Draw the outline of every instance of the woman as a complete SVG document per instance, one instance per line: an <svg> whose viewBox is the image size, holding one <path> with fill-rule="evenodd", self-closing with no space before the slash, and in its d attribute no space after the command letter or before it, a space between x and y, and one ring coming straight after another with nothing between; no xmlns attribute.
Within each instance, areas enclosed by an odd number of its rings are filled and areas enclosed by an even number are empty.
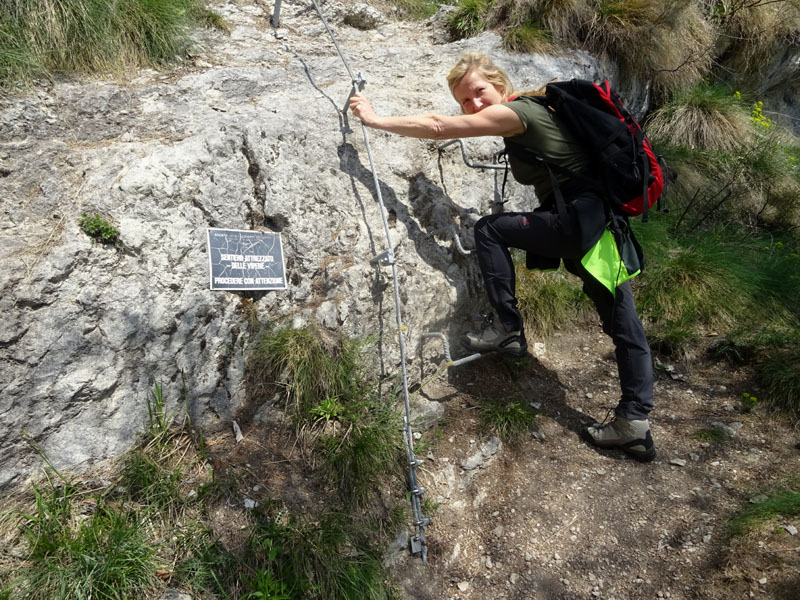
<svg viewBox="0 0 800 600"><path fill-rule="evenodd" d="M541 206L533 212L497 214L481 218L475 226L476 251L489 299L498 316L498 327L488 325L480 332L468 333L461 339L466 348L477 352L498 351L515 356L525 356L527 349L522 320L515 295L515 274L509 248L520 248L528 253L529 264L557 266L561 259L569 271L581 278L584 291L592 300L602 320L604 330L614 341L622 394L613 420L605 425L596 423L583 429L585 438L600 447L621 449L638 460L649 461L656 457L647 417L653 406L653 374L650 350L634 305L630 284L626 282L618 285L614 294L592 277L582 266L581 259L602 236L608 220L605 205L598 193L560 171L555 174L567 205L566 223L554 208L552 183L547 170L539 164L526 162L509 153L510 168L515 179L524 185L533 185ZM470 53L462 57L447 77L449 87L463 114L456 116L425 114L386 117L377 115L367 99L356 93L350 100L351 111L369 127L411 137L441 140L476 136L498 136L533 149L550 163L578 173L588 165L589 159L579 141L563 128L550 110L527 97L514 95L507 74L482 54Z"/></svg>

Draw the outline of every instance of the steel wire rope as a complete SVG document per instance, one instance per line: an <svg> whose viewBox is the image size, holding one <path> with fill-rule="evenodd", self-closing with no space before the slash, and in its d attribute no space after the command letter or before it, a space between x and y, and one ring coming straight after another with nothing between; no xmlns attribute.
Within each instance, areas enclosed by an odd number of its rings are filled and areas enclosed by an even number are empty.
<svg viewBox="0 0 800 600"><path fill-rule="evenodd" d="M420 464L414 453L413 434L411 426L410 405L405 357L405 341L403 336L405 329L403 324L400 303L400 294L397 269L389 229L385 206L383 200L366 127L362 121L361 126L374 183L376 195L380 208L387 244L387 250L374 258L380 263L391 265L398 337L405 413L403 429L409 467L409 492L416 535L411 541L411 549L414 554L419 553L423 563L427 563L427 545L423 528L430 524L430 519L422 515L421 497L425 490L418 485L416 467ZM360 90L366 83L359 72L358 78L354 77L345 57L316 0L311 0L347 71L353 86L353 93Z"/></svg>

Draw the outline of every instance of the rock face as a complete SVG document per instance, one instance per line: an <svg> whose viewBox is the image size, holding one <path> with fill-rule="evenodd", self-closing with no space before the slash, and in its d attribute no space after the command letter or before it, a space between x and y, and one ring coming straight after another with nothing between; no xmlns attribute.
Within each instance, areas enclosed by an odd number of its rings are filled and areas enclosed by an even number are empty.
<svg viewBox="0 0 800 600"><path fill-rule="evenodd" d="M342 112L351 89L351 79L317 14L304 3L284 3L279 30L269 27L271 5L228 2L215 8L231 23L231 33L199 32L195 62L174 73L143 72L130 81L63 82L0 101L0 197L3 203L0 281L3 323L0 329L0 443L5 457L0 466L0 488L21 483L42 465L22 435L34 439L57 467L77 467L123 452L145 425L147 397L159 381L171 411L185 403L194 423L209 427L227 423L248 404L242 380L253 315L263 324L314 323L352 335L383 334L377 351L382 371L396 376L400 360L391 269L371 261L388 247L361 124ZM372 132L368 133L395 253L408 367L412 377L442 361L441 345L421 342L421 334L434 330L454 340L474 313L486 304L474 257L460 252L453 231L464 248L472 247L471 227L481 215L496 211L502 172L467 168L456 145L440 151L437 143ZM582 53L560 58L506 54L492 33L458 43L433 44L440 35L431 25L397 23L360 5L359 20L343 6L323 6L348 63L367 78L366 92L379 113L456 112L443 77L463 52L476 49L493 55L519 85L539 85L554 77L598 77L595 63ZM280 231L286 260L288 290L247 294L209 291L207 227ZM96 244L77 225L82 213L102 215L120 230L120 247ZM471 161L488 163L500 140L470 140L464 145ZM508 182L505 209L529 209L536 204L531 192Z"/></svg>

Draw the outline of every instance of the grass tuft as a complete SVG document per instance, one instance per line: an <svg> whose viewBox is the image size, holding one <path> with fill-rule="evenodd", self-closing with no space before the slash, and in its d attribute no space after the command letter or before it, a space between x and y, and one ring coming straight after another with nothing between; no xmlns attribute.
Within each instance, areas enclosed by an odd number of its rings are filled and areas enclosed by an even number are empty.
<svg viewBox="0 0 800 600"><path fill-rule="evenodd" d="M247 544L248 567L255 574L247 579L250 597L258 598L256 584L293 598L306 597L334 598L356 598L368 600L387 600L394 597L393 589L386 582L379 555L369 548L359 527L339 513L329 512L316 521L291 516L267 506L267 510L257 510L255 523Z"/></svg>
<svg viewBox="0 0 800 600"><path fill-rule="evenodd" d="M95 598L115 598L143 596L155 589L157 585L155 574L157 565L155 549L147 539L144 523L136 511L111 506L102 501L82 507L92 513L82 521L73 514L73 506L78 503L75 488L53 485L45 489L35 488L36 510L27 516L23 534L29 545L29 567L21 571L15 580L18 596L32 599L73 598L80 600Z"/></svg>
<svg viewBox="0 0 800 600"><path fill-rule="evenodd" d="M299 419L315 421L318 416L318 410L322 403L335 399L342 404L358 401L367 396L372 383L367 373L364 349L369 342L356 340L325 341L319 332L311 328L285 328L266 331L255 344L248 363L248 381L252 396L268 401L272 392L281 391L287 408L291 408Z"/></svg>
<svg viewBox="0 0 800 600"><path fill-rule="evenodd" d="M190 44L188 33L191 26L209 23L218 26L221 21L203 5L202 0L119 0L115 2L104 0L10 0L0 5L0 86L52 73L120 73L139 66L157 66L185 53Z"/></svg>
<svg viewBox="0 0 800 600"><path fill-rule="evenodd" d="M557 329L570 323L586 319L595 313L590 301L582 292L579 280L562 269L552 274L525 268L524 261L516 260L516 268L518 306L525 322L526 333L538 337L548 337Z"/></svg>
<svg viewBox="0 0 800 600"><path fill-rule="evenodd" d="M512 27L507 31L503 37L503 44L506 49L517 52L538 53L544 53L550 51L552 47L550 33L534 21L528 21L517 26Z"/></svg>
<svg viewBox="0 0 800 600"><path fill-rule="evenodd" d="M328 483L336 487L343 500L362 505L377 492L376 484L386 480L387 476L401 479L403 470L403 451L399 417L387 408L379 405L361 404L349 408L341 428L336 433L322 435L317 442L318 451L321 457L321 471Z"/></svg>
<svg viewBox="0 0 800 600"><path fill-rule="evenodd" d="M713 30L697 4L683 1L641 0L597 0L594 4L594 15L581 36L583 44L589 51L609 59L616 64L622 79L652 81L657 96L662 96L671 90L686 88L699 81L708 72L712 57L709 51L713 46Z"/></svg>
<svg viewBox="0 0 800 600"><path fill-rule="evenodd" d="M800 418L800 346L795 343L791 348L774 348L767 352L765 357L759 361L759 379L766 389L771 405L792 414L795 418Z"/></svg>
<svg viewBox="0 0 800 600"><path fill-rule="evenodd" d="M493 4L493 0L459 0L457 10L452 13L448 19L448 27L454 39L460 39L472 37L486 30L488 23L488 14Z"/></svg>
<svg viewBox="0 0 800 600"><path fill-rule="evenodd" d="M536 413L520 399L504 399L481 399L479 406L479 410L482 426L505 442L513 442L518 440L525 434L536 429Z"/></svg>
<svg viewBox="0 0 800 600"><path fill-rule="evenodd" d="M713 85L706 81L685 92L680 93L653 113L646 123L647 134L654 142L673 147L685 147L692 150L709 151L733 151L741 149L753 136L750 119L749 110L739 97L727 86Z"/></svg>

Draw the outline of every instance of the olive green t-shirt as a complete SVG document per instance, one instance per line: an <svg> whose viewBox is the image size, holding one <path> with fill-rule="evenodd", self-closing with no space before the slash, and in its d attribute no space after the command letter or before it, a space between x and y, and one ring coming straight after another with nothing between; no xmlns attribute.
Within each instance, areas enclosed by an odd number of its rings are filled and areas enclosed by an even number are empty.
<svg viewBox="0 0 800 600"><path fill-rule="evenodd" d="M528 97L520 96L504 104L519 116L525 129L523 134L505 138L530 148L550 163L566 168L574 172L580 172L589 165L589 157L583 147L574 136L558 123L552 111ZM552 185L547 170L543 166L517 158L509 152L508 158L510 167L515 180L525 185L532 185L541 203L549 203L552 192ZM564 185L569 181L569 175L554 171L557 180Z"/></svg>

